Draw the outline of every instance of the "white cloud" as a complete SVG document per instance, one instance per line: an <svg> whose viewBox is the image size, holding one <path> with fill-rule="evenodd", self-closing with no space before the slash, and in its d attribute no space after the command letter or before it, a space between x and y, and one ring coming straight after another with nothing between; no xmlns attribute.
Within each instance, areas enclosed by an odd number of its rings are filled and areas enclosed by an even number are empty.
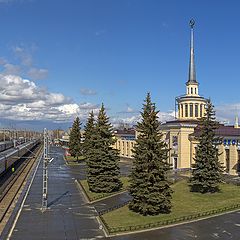
<svg viewBox="0 0 240 240"><path fill-rule="evenodd" d="M171 110L172 111L166 112L161 112L161 110L158 114L159 121L163 123L167 121L171 121L175 119L175 112Z"/></svg>
<svg viewBox="0 0 240 240"><path fill-rule="evenodd" d="M131 104L126 103L126 109L124 109L124 110L117 113L121 114L131 114L135 113L135 114L139 112L139 111L134 110L130 105Z"/></svg>
<svg viewBox="0 0 240 240"><path fill-rule="evenodd" d="M61 93L54 93L40 87L34 82L27 79L24 79L19 76L13 75L8 75L0 74L0 117L12 120L49 120L53 122L70 122L77 116L79 116L81 120L86 120L90 110L94 110L95 113L97 113L99 109L99 105L94 104L86 102L78 104L73 102L70 98L65 96Z"/></svg>
<svg viewBox="0 0 240 240"><path fill-rule="evenodd" d="M136 113L136 111L133 112L137 114L135 114L130 116L125 117L123 116L115 116L111 117L111 122L112 122L114 126L118 126L121 123L132 125L134 125L138 122L141 121L141 117L140 113ZM158 113L158 117L159 121L163 123L163 122L170 121L175 119L175 112L173 111L169 111L171 112L160 112Z"/></svg>
<svg viewBox="0 0 240 240"><path fill-rule="evenodd" d="M47 78L48 74L48 70L46 69L30 68L30 69L27 74L31 79L35 80L39 80Z"/></svg>
<svg viewBox="0 0 240 240"><path fill-rule="evenodd" d="M30 67L32 66L33 62L32 56L30 52L31 52L31 49L28 49L24 47L20 46L16 46L12 48L13 52L15 53L16 57L20 59L22 65Z"/></svg>
<svg viewBox="0 0 240 240"><path fill-rule="evenodd" d="M137 115L135 115L127 117L115 116L110 118L111 122L113 125L113 126L117 127L120 123L128 124L129 125L133 125L137 124L137 122L141 120L141 115L139 114Z"/></svg>
<svg viewBox="0 0 240 240"><path fill-rule="evenodd" d="M128 105L126 112L128 113L130 113L134 112L134 109L129 106Z"/></svg>
<svg viewBox="0 0 240 240"><path fill-rule="evenodd" d="M83 95L95 95L98 93L96 91L91 89L85 88L81 88L80 90L80 94Z"/></svg>
<svg viewBox="0 0 240 240"><path fill-rule="evenodd" d="M219 121L227 124L231 123L232 125L234 122L234 120L236 115L240 116L240 103L230 103L232 104L228 104L220 105L215 107L217 121L218 119Z"/></svg>
<svg viewBox="0 0 240 240"><path fill-rule="evenodd" d="M3 65L7 63L7 60L6 59L1 57L0 60L0 65Z"/></svg>
<svg viewBox="0 0 240 240"><path fill-rule="evenodd" d="M4 74L9 75L17 75L21 73L21 68L20 66L8 63L6 63L3 65L4 69Z"/></svg>

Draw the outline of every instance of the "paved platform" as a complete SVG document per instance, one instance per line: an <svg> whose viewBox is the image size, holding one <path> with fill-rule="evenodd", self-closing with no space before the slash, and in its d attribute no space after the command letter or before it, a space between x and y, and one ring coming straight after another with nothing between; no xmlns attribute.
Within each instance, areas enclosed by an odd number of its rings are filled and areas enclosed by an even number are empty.
<svg viewBox="0 0 240 240"><path fill-rule="evenodd" d="M87 203L82 193L75 182L75 179L84 179L86 175L84 165L67 166L62 156L63 152L60 148L52 148L54 160L49 166L49 210L43 213L41 212L42 178L42 161L39 166L22 210L11 235L8 239L15 240L77 240L105 238L103 231L99 228L99 224L96 219L96 212L95 208L100 211L129 200L131 198L126 192L108 199L103 200L92 205ZM166 228L131 234L106 238L116 240L154 240L158 239L169 240L189 240L193 239L204 240L212 240L217 239L226 240L230 239L235 240L239 240L240 224L240 211L196 222ZM129 172L130 166L123 167L122 172L125 173Z"/></svg>
<svg viewBox="0 0 240 240"><path fill-rule="evenodd" d="M41 212L42 188L42 161L37 170L35 177L28 194L22 210L11 235L9 239L14 240L36 240L40 239L57 240L64 240L68 239L72 240L81 239L93 239L103 237L104 235L95 217L96 213L94 207L87 204L83 196L79 190L74 180L77 179L82 178L81 173L82 173L81 166L74 166L74 168L67 166L62 156L63 152L60 148L53 147L51 151L53 154L54 160L49 164L48 201L49 209L43 213Z"/></svg>

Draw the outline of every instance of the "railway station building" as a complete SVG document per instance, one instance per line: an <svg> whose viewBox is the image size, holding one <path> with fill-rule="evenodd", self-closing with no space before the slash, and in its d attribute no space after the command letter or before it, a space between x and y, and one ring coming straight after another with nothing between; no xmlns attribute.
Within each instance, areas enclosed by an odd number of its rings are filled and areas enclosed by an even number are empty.
<svg viewBox="0 0 240 240"><path fill-rule="evenodd" d="M161 129L165 141L170 149L168 161L175 170L191 169L195 156L195 149L198 143L197 138L199 131L198 129L199 119L204 116L205 112L206 99L203 96L199 95L199 83L197 80L196 75L194 55L194 21L190 21L190 55L188 79L185 85L185 94L175 98L175 105L177 106L176 119L162 124ZM234 126L226 126L220 123L220 127L216 130L216 135L222 139L218 149L220 154L219 159L225 169L225 172L232 175L237 175L240 170L240 128L238 124L238 118L236 117ZM120 135L116 135L117 140L115 146L120 152L120 156L132 158L132 150L136 142L135 141L137 134L132 133L132 139L127 139Z"/></svg>

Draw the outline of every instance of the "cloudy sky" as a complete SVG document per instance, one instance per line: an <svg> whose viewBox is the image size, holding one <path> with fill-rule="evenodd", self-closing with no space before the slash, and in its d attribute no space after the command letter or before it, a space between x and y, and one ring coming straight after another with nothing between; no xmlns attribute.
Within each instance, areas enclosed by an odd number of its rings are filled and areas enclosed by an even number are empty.
<svg viewBox="0 0 240 240"><path fill-rule="evenodd" d="M98 111L99 106L103 102L111 119L112 123L125 122L131 124L136 122L139 118L139 112L147 92L151 92L153 100L160 111L159 116L161 121L174 119L174 101L175 97L185 93L185 84L188 74L189 46L189 19L194 17L196 22L195 33L195 46L197 77L200 84L200 94L206 97L210 97L216 108L217 115L220 120L229 123L233 123L234 117L240 110L239 84L240 54L240 34L237 30L240 22L240 16L238 12L240 1L214 0L210 1L170 0L59 0L0 0L0 127L13 125L17 127L41 128L45 126L50 128L60 126L66 127L70 126L73 119L78 115L84 122L90 110Z"/></svg>

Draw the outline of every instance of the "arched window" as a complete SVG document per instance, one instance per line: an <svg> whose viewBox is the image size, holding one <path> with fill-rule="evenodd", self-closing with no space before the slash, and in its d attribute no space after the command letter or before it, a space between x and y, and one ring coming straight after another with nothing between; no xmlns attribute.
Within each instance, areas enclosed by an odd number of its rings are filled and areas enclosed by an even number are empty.
<svg viewBox="0 0 240 240"><path fill-rule="evenodd" d="M195 94L197 94L197 88L195 88Z"/></svg>
<svg viewBox="0 0 240 240"><path fill-rule="evenodd" d="M193 94L193 88L191 86L191 94Z"/></svg>

